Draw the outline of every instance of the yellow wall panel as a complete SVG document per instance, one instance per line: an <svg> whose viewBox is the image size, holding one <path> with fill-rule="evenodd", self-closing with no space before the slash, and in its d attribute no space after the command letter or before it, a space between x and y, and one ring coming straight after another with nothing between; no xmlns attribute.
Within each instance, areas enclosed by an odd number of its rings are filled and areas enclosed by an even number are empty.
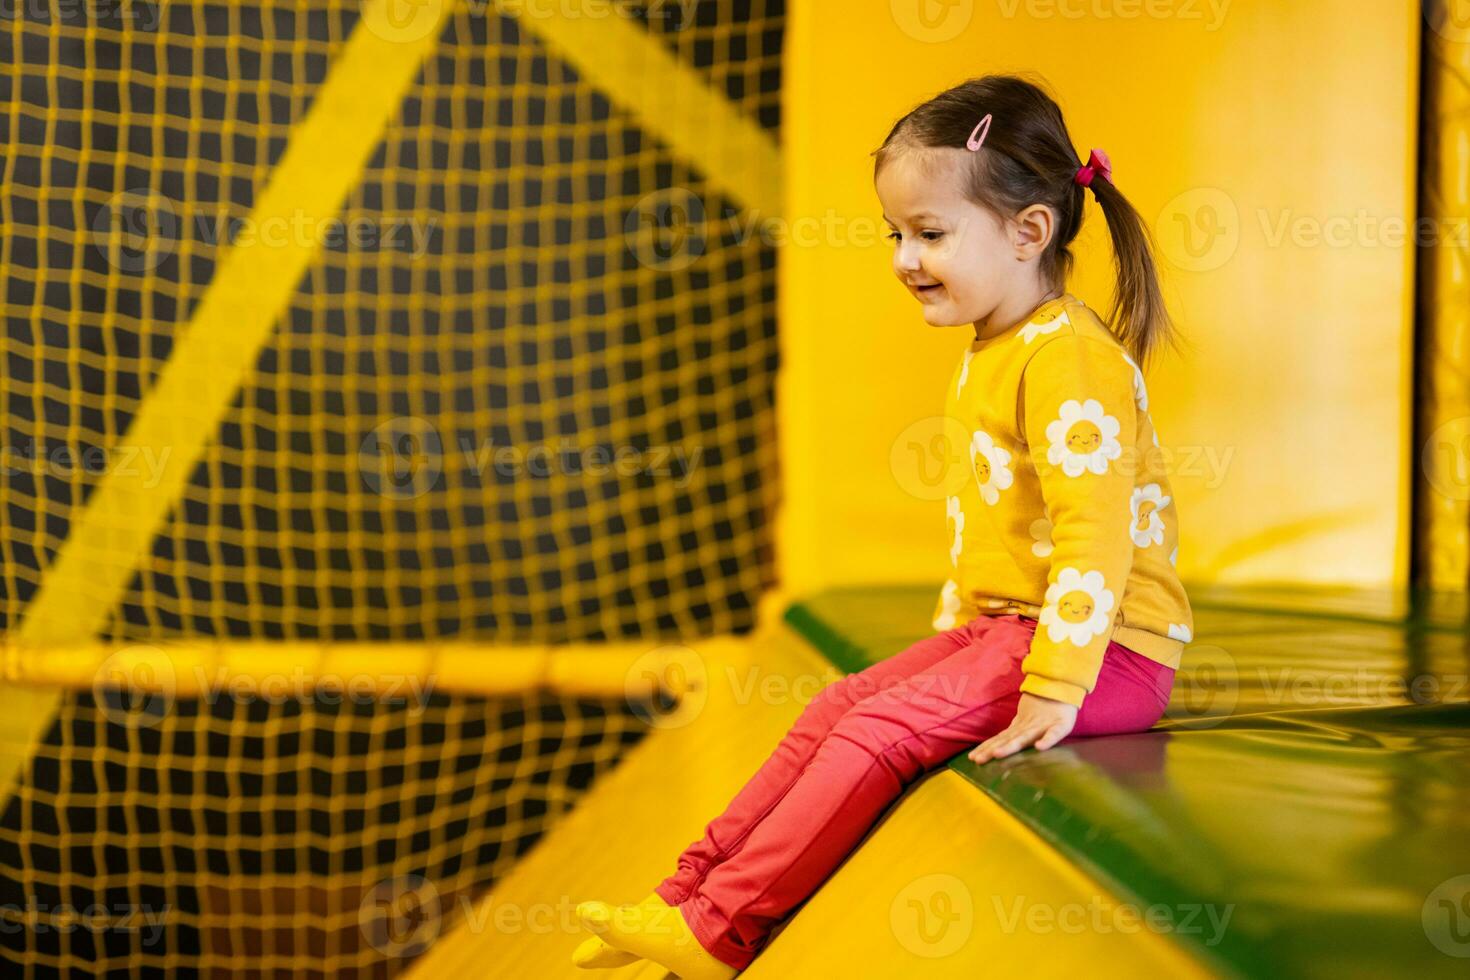
<svg viewBox="0 0 1470 980"><path fill-rule="evenodd" d="M917 102L967 77L994 71L1038 71L1057 93L1081 158L1095 145L1111 153L1117 182L1156 231L1167 296L1189 346L1149 367L1151 408L1164 445L1176 451L1171 478L1184 527L1178 566L1186 580L1386 585L1406 582L1418 4L1225 0L994 0L943 4L927 0L798 0L790 17L784 109L787 220L793 233L781 256L784 372L780 389L785 493L780 541L784 582L794 593L846 582L942 579L948 568L942 493L934 486L946 464L926 437L943 405L943 387L972 333L971 327L931 328L893 276L868 156L896 118ZM1090 198L1072 290L1100 310L1109 300L1111 262L1102 215Z"/></svg>
<svg viewBox="0 0 1470 980"><path fill-rule="evenodd" d="M1418 415L1420 438L1415 473L1419 479L1415 534L1415 566L1425 584L1437 589L1463 592L1470 584L1470 431L1470 183L1465 176L1470 169L1470 22L1447 19L1456 6L1444 0L1430 7L1443 10L1445 18L1431 21L1441 28L1425 34L1421 212L1458 233L1454 246L1425 252L1419 271L1420 318Z"/></svg>

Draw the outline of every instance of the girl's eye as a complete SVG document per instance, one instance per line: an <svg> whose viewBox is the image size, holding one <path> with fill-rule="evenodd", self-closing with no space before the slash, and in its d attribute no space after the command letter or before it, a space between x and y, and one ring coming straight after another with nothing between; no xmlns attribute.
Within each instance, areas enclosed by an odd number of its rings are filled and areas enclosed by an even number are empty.
<svg viewBox="0 0 1470 980"><path fill-rule="evenodd" d="M885 236L889 240L897 240L901 238L901 234L895 231L891 232Z"/></svg>
<svg viewBox="0 0 1470 980"><path fill-rule="evenodd" d="M920 233L920 237L926 241L932 242L939 240L942 236L944 232L928 230ZM901 239L901 234L895 231L890 233L885 237L890 240L897 240Z"/></svg>

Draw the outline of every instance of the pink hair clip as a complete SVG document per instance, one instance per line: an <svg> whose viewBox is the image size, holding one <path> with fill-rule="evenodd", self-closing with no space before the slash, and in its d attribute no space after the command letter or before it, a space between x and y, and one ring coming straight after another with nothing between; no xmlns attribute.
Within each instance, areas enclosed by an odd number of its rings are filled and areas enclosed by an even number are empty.
<svg viewBox="0 0 1470 980"><path fill-rule="evenodd" d="M993 114L987 114L977 124L967 140L966 146L969 151L978 151L988 135Z"/></svg>
<svg viewBox="0 0 1470 980"><path fill-rule="evenodd" d="M1106 152L1100 149L1092 149L1087 165L1079 168L1074 177L1074 182L1086 188L1090 186L1095 176L1100 175L1108 182L1112 183L1112 170L1110 160Z"/></svg>

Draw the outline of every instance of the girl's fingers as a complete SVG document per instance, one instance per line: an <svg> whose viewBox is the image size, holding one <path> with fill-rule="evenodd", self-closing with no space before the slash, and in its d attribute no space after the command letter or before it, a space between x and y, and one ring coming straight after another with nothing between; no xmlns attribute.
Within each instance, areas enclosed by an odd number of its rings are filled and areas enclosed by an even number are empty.
<svg viewBox="0 0 1470 980"><path fill-rule="evenodd" d="M979 762L987 761L988 758L999 758L1007 756L1031 744L1042 731L1036 728L1020 729L1008 729L984 743L971 753L971 760Z"/></svg>
<svg viewBox="0 0 1470 980"><path fill-rule="evenodd" d="M1036 742L1035 746L1039 751L1043 751L1053 746L1068 734L1061 725L1054 725Z"/></svg>
<svg viewBox="0 0 1470 980"><path fill-rule="evenodd" d="M1048 724L1023 727L1014 721L1005 730L983 742L968 754L971 761L982 763L992 758L1002 758L1033 744L1038 751L1043 751L1052 747L1070 732L1071 725L1053 721Z"/></svg>
<svg viewBox="0 0 1470 980"><path fill-rule="evenodd" d="M1013 725L983 742L970 753L972 759L988 754L1014 736L1018 730Z"/></svg>
<svg viewBox="0 0 1470 980"><path fill-rule="evenodd" d="M1041 733L1040 729L1027 729L1020 732L1003 746L1002 757L1012 754L1032 744Z"/></svg>

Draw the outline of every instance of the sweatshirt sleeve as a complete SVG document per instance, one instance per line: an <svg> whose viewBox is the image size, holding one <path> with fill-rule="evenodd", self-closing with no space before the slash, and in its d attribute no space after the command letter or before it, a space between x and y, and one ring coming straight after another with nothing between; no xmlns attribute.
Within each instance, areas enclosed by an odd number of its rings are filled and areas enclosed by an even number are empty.
<svg viewBox="0 0 1470 980"><path fill-rule="evenodd" d="M1053 527L1048 587L1030 648L1021 665L1025 674L1020 690L1078 706L1094 687L1134 557L1129 521L1136 447L1136 418L1133 370L1118 346L1101 339L1069 334L1048 341L1032 356L1023 371L1020 400L1021 422Z"/></svg>

